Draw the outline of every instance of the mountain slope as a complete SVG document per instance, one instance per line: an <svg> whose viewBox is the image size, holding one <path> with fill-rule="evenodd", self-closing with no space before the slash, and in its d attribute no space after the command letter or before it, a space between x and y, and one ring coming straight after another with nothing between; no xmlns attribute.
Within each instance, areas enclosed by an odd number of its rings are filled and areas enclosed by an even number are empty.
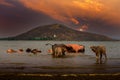
<svg viewBox="0 0 120 80"><path fill-rule="evenodd" d="M52 24L54 25L50 25L42 26L38 27L27 32L22 34L15 37L13 38L16 40L48 40L46 39L51 40L65 40L80 41L105 41L114 40L110 38L102 35L85 32L82 32L74 30L65 26L58 24Z"/></svg>

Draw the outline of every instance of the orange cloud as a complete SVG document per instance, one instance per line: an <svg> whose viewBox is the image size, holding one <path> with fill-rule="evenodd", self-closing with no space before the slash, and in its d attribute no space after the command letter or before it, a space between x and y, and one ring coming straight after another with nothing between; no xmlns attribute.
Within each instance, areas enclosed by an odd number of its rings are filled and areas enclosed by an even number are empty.
<svg viewBox="0 0 120 80"><path fill-rule="evenodd" d="M4 0L0 0L0 4L3 5L13 7L13 5L9 3Z"/></svg>
<svg viewBox="0 0 120 80"><path fill-rule="evenodd" d="M110 21L114 23L117 22L115 23L119 22L116 20L119 20L120 22L120 18L118 18L118 16L117 12L113 12L109 11L112 10L107 6L110 6L105 4L107 3L105 3L100 0L59 0L61 1L55 0L18 0L26 7L32 9L36 11L41 12L57 20L68 23L71 22L75 24L80 24L80 23L76 18L76 17L83 18L85 17L93 19L99 17L103 17L101 18L109 22ZM117 19L110 20L112 19L112 16Z"/></svg>
<svg viewBox="0 0 120 80"><path fill-rule="evenodd" d="M79 24L79 21L77 19L73 18L70 19L73 23L78 24Z"/></svg>
<svg viewBox="0 0 120 80"><path fill-rule="evenodd" d="M93 10L95 12L100 12L103 7L103 5L96 0L85 0L81 2L77 0L76 0L72 2L74 3L74 5L88 11Z"/></svg>

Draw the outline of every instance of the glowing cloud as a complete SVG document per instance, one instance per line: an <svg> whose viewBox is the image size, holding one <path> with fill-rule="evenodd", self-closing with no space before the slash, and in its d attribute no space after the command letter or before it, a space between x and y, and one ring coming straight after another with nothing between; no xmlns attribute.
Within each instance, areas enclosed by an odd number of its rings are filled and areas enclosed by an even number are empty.
<svg viewBox="0 0 120 80"><path fill-rule="evenodd" d="M53 18L54 19L67 23L67 24L72 23L77 24L77 25L81 23L78 19L79 18L86 18L87 16L87 19L93 19L98 18L96 19L100 18L105 21L111 23L119 23L120 19L119 13L120 13L113 10L111 12L111 7L108 6L111 4L108 5L100 0L59 0L61 1L55 0L19 0L24 6L31 9L36 11L41 12Z"/></svg>
<svg viewBox="0 0 120 80"><path fill-rule="evenodd" d="M79 24L79 21L77 19L73 18L70 19L73 23L78 24Z"/></svg>
<svg viewBox="0 0 120 80"><path fill-rule="evenodd" d="M101 3L96 0L83 0L85 1L74 0L73 2L75 6L76 6L85 10L90 11L90 9L94 11L95 12L100 12L102 10L103 6Z"/></svg>
<svg viewBox="0 0 120 80"><path fill-rule="evenodd" d="M70 21L76 24L79 24L79 21L76 19L74 18L77 16L85 16L87 11L88 12L90 13L88 14L92 14L96 12L100 12L102 8L102 4L101 4L95 0L71 0L72 1L66 0L62 0L59 2L56 0L21 0L19 1L25 5L25 6L34 10L42 12L52 17L53 18L64 22L64 21L68 22Z"/></svg>

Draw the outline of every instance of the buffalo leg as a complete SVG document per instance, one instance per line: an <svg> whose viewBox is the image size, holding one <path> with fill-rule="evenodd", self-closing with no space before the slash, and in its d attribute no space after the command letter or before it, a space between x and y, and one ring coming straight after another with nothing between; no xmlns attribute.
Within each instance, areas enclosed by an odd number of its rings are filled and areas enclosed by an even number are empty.
<svg viewBox="0 0 120 80"><path fill-rule="evenodd" d="M96 63L99 63L99 54L96 53Z"/></svg>
<svg viewBox="0 0 120 80"><path fill-rule="evenodd" d="M100 53L100 63L102 63L102 53Z"/></svg>

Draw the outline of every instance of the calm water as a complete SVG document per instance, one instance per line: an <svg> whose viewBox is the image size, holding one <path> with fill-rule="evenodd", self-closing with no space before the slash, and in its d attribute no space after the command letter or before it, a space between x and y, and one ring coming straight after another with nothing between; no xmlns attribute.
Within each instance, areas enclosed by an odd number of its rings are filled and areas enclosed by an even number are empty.
<svg viewBox="0 0 120 80"><path fill-rule="evenodd" d="M0 41L0 72L17 72L40 73L45 72L50 73L48 72L59 73L119 73L120 71L120 42L116 41L117 42L106 42L108 41L102 42L93 42L89 41L85 42L69 41ZM85 45L86 48L85 55L68 55L64 58L54 58L47 52L51 47L52 46L48 46L44 45L47 43L53 43L51 44L58 43L71 44L71 43L75 44L80 44ZM91 46L92 45L105 45L107 49L108 62L101 64L94 64L96 63L95 54L90 50L89 46ZM37 55L30 54L25 52L22 54L15 53L13 54L8 54L7 55L6 50L10 48L14 49L16 50L21 48L25 49L30 48L34 49L35 48L39 49L43 52Z"/></svg>

